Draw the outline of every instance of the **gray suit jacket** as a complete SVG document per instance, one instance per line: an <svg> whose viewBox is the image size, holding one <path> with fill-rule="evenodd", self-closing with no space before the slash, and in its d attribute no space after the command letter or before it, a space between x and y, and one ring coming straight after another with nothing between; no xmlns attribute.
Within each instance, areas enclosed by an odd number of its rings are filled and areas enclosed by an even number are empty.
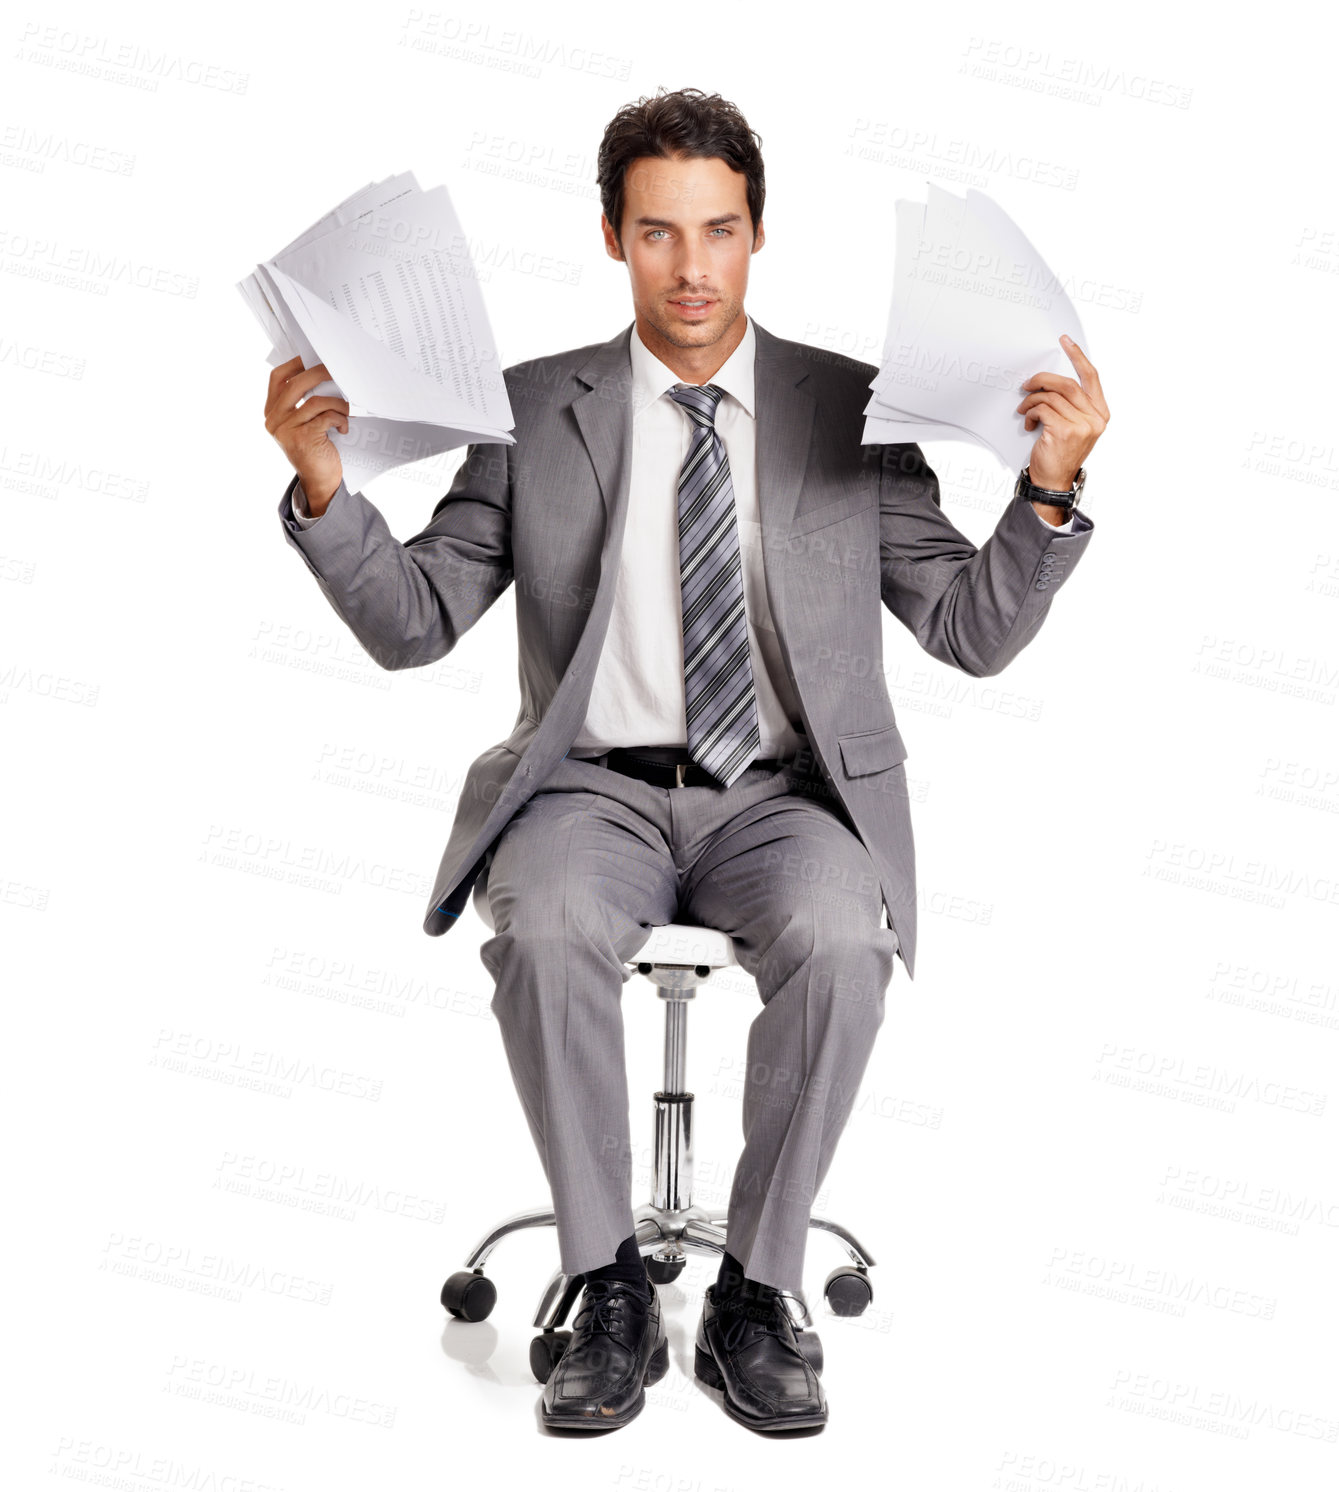
<svg viewBox="0 0 1339 1492"><path fill-rule="evenodd" d="M998 673L1032 639L1091 538L1092 522L1079 514L1072 534L1055 534L1024 499L1012 498L980 550L941 512L937 479L916 444L862 446L863 411L875 367L771 335L755 319L757 464L763 559L770 608L817 768L870 852L908 976L914 976L916 917L914 850L904 763L907 753L885 685L880 600L934 658L976 677ZM427 527L401 544L371 501L341 484L320 523L301 530L291 511L291 482L278 507L285 535L363 648L386 670L428 665L446 655L514 580L522 698L513 732L476 758L467 773L423 928L437 936L455 925L496 837L569 749L581 727L607 626L628 505L631 419L630 324L609 341L518 364L504 372L515 423L515 445L473 444Z"/></svg>

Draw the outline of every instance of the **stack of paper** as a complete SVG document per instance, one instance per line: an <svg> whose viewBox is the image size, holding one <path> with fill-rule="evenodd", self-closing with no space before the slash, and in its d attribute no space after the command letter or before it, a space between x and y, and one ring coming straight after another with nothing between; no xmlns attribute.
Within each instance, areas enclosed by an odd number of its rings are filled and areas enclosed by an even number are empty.
<svg viewBox="0 0 1339 1492"><path fill-rule="evenodd" d="M323 363L332 376L310 392L349 401L349 432L327 431L340 453L348 488L358 491L372 476L471 442L514 444L512 415L496 349L465 238L444 186L422 193L411 172L370 184L344 201L237 285L273 344L267 360L274 366L300 355L305 369Z"/></svg>
<svg viewBox="0 0 1339 1492"><path fill-rule="evenodd" d="M894 293L880 372L871 384L873 395L865 409L864 444L880 444L939 439L966 440L991 450L1014 473L1027 463L1040 427L1025 429L1025 415L1014 411L1026 394L1019 386L1037 371L1077 375L1058 338L1065 332L1088 354L1085 335L1073 306L1054 274L1008 215L985 194L970 188L963 200L927 181L928 203L897 201Z"/></svg>

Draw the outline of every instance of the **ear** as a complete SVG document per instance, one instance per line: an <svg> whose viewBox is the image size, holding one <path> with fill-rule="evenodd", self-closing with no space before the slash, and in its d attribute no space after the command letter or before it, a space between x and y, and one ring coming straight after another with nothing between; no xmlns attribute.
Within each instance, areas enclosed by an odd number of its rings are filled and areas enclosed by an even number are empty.
<svg viewBox="0 0 1339 1492"><path fill-rule="evenodd" d="M612 226L606 216L602 212L601 217L601 227L607 254L618 262L624 262L624 257L616 239Z"/></svg>
<svg viewBox="0 0 1339 1492"><path fill-rule="evenodd" d="M763 247L765 240L764 220L760 218L758 223L753 246L751 252L755 253Z"/></svg>

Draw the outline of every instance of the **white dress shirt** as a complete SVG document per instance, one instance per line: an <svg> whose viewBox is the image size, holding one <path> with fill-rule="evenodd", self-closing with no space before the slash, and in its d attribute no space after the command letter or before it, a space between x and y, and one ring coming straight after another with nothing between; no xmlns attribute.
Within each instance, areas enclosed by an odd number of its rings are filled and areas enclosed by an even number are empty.
<svg viewBox="0 0 1339 1492"><path fill-rule="evenodd" d="M687 746L678 532L678 477L695 428L687 411L666 393L682 381L645 346L635 325L630 340L633 445L626 526L607 634L592 685L586 718L569 751L574 756L599 754L615 746ZM708 381L724 389L714 421L726 449L736 506L747 630L761 742L758 757L787 759L796 752L805 732L797 700L787 677L766 594L757 486L754 381L756 338L750 318L738 347ZM303 529L321 520L311 517L300 481L293 492L294 517ZM1036 514L1037 521L1055 533L1072 532L1073 516L1057 527Z"/></svg>

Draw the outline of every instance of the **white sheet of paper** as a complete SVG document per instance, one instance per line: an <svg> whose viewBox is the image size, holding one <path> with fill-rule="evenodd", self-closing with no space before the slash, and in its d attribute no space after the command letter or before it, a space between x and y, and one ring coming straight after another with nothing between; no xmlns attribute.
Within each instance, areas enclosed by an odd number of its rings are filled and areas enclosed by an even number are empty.
<svg viewBox="0 0 1339 1492"><path fill-rule="evenodd" d="M967 202L927 181L927 203L899 200L895 205L896 222L894 292L880 373L871 386L882 403L895 408L897 387L911 372L890 359L890 350L914 346L935 305L946 262L953 261Z"/></svg>
<svg viewBox="0 0 1339 1492"><path fill-rule="evenodd" d="M347 345L366 349L367 339L379 343L410 376L401 381L406 408L387 405L384 393L375 401L362 385L338 374L328 357L323 358L338 381L375 414L497 427L512 423L498 356L464 234L443 186L426 193L406 194L362 214L355 223L331 231L296 250L278 255L270 264L303 287L308 318L323 319L322 337L334 330L332 317L317 318L318 301L360 336L346 335ZM421 379L437 386L439 411L416 402L423 389ZM390 392L385 380L390 364L380 359L381 387ZM363 352L355 366L361 380Z"/></svg>
<svg viewBox="0 0 1339 1492"><path fill-rule="evenodd" d="M868 406L866 441L878 439L869 429L910 428L918 419L967 433L996 453L1004 466L1017 471L1027 462L1038 431L1025 429L1025 416L1014 412L1024 395L1019 385L1035 371L1074 373L1058 338L1063 331L1087 345L1078 315L1055 275L1007 214L985 194L971 188L960 201L930 183L921 236L913 252L909 243L915 216L898 205L897 268L889 337Z"/></svg>
<svg viewBox="0 0 1339 1492"><path fill-rule="evenodd" d="M425 425L368 416L350 416L348 435L336 430L328 431L329 438L339 451L346 485L350 491L358 491L374 478L396 468L414 463L483 438L503 444L514 444L514 436L506 432L481 432L473 429L463 430L435 424Z"/></svg>
<svg viewBox="0 0 1339 1492"><path fill-rule="evenodd" d="M266 360L275 367L297 356L304 356L304 366L313 366L310 344L300 333L272 278L265 273L266 265L261 265L236 285L271 339L272 346ZM279 252L283 254L300 247L361 215L375 206L391 201L409 191L417 191L417 184L412 173L403 173L379 183L370 183L344 200ZM333 382L326 381L311 392L343 397Z"/></svg>
<svg viewBox="0 0 1339 1492"><path fill-rule="evenodd" d="M398 197L420 190L412 172L404 172L367 185L344 200L271 258L277 259L329 233L354 221L370 210L394 201Z"/></svg>
<svg viewBox="0 0 1339 1492"><path fill-rule="evenodd" d="M932 440L959 440L979 446L1002 460L999 453L983 439L965 428L915 420L886 420L874 415L866 418L861 444L885 444L916 443Z"/></svg>
<svg viewBox="0 0 1339 1492"><path fill-rule="evenodd" d="M444 188L422 193L412 172L404 172L359 188L236 286L269 338L271 367L300 356L305 369L324 363L331 375L305 396L347 399L349 432L329 431L329 438L340 452L346 481L354 490L382 473L473 442L514 444L510 404L468 245Z"/></svg>

